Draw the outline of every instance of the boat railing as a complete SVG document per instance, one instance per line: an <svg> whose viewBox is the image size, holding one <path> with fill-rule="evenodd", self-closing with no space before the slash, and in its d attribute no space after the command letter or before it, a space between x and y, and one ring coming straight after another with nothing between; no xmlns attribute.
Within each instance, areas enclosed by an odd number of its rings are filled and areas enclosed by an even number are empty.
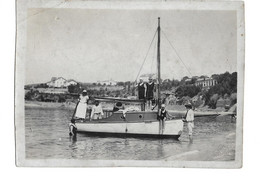
<svg viewBox="0 0 260 176"><path fill-rule="evenodd" d="M104 113L104 118L108 118L109 117L113 114L113 110L105 110L103 111Z"/></svg>

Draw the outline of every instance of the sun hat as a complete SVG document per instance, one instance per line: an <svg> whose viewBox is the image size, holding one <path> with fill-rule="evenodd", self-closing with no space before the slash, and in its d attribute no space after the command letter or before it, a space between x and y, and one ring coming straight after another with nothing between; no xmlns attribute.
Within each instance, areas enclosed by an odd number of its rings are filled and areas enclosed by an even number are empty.
<svg viewBox="0 0 260 176"><path fill-rule="evenodd" d="M83 92L86 93L88 92L84 89Z"/></svg>
<svg viewBox="0 0 260 176"><path fill-rule="evenodd" d="M122 107L123 104L120 102L118 102L114 105L117 107Z"/></svg>
<svg viewBox="0 0 260 176"><path fill-rule="evenodd" d="M166 107L165 104L163 104L160 106L165 108Z"/></svg>
<svg viewBox="0 0 260 176"><path fill-rule="evenodd" d="M186 105L185 103L185 107L189 108L193 108L192 107L191 103L187 103Z"/></svg>

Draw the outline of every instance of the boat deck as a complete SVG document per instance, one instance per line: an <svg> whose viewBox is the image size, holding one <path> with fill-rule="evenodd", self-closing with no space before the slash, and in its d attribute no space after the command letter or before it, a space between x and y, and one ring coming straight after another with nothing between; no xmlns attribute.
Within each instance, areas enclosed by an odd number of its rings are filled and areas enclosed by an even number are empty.
<svg viewBox="0 0 260 176"><path fill-rule="evenodd" d="M144 122L146 123L158 121L157 118L157 112L155 111L139 111L127 112L125 116L125 118L122 111L112 112L114 111L106 111L108 110L104 111L104 118L96 120L92 120L90 121L89 119L83 120L76 120L77 123L127 123L137 123Z"/></svg>

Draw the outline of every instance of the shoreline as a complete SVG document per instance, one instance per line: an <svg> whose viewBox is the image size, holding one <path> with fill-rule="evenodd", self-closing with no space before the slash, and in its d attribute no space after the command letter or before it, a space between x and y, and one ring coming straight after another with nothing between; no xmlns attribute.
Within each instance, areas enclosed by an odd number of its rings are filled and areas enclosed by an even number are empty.
<svg viewBox="0 0 260 176"><path fill-rule="evenodd" d="M56 102L49 102L31 101L25 101L25 108L62 108L75 109L76 105L76 103L72 102L62 102L64 103ZM194 111L197 112L202 112L200 113L209 112L215 113L218 112L225 112L225 109L223 108L212 109L205 107L201 107L203 108L198 108ZM186 109L184 105L168 105L166 106L167 110L172 111L186 111Z"/></svg>
<svg viewBox="0 0 260 176"><path fill-rule="evenodd" d="M38 108L63 108L63 107L71 109L69 108L75 108L76 106L76 104L72 102L67 103L51 102L47 102L31 101L25 101L25 108L35 108L33 107Z"/></svg>

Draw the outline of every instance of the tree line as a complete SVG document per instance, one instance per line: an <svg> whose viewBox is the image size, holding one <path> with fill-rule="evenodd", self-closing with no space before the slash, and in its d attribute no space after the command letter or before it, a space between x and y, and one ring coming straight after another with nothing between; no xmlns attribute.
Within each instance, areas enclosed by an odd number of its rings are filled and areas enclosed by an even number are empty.
<svg viewBox="0 0 260 176"><path fill-rule="evenodd" d="M216 108L217 101L220 97L224 98L229 97L232 99L232 104L236 103L237 83L237 72L230 73L226 72L222 74L214 74L210 76L217 81L217 84L213 86L206 90L199 86L195 86L195 82L199 79L205 79L208 77L204 75L199 77L195 76L190 79L187 75L180 80L174 79L168 79L162 80L161 89L163 91L167 91L171 92L175 96L180 99L184 97L188 97L201 96L204 100L206 105L212 108ZM125 81L127 82L117 82L116 86L114 86L114 89L109 88L113 86L99 85L95 83L89 84L79 83L76 85L72 85L68 86L68 90L69 94L77 95L81 93L83 89L87 89L90 96L99 96L122 97L127 98L127 97L136 95L136 91L135 82ZM25 95L25 99L30 100L34 99L36 97L38 101L47 101L52 100L62 102L66 101L66 98L73 98L76 96L52 95L42 94L38 96L35 95L40 92L30 91ZM46 88L46 84L40 84L35 86L41 88ZM120 86L123 89L115 89ZM89 88L95 86L94 90ZM24 88L28 88L28 86Z"/></svg>

